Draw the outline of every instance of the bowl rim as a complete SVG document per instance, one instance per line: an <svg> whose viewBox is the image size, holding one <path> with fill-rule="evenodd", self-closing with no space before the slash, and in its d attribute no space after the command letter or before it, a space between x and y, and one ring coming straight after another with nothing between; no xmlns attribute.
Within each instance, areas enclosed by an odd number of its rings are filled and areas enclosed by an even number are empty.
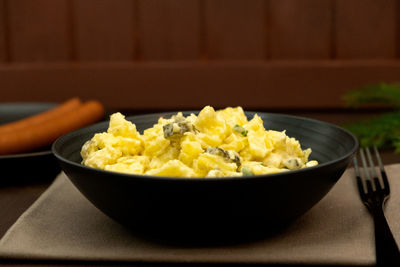
<svg viewBox="0 0 400 267"><path fill-rule="evenodd" d="M254 116L256 114L263 114L284 117L327 125L345 133L353 141L353 145L352 149L339 158L313 166L301 169L284 172L247 176L207 177L183 177L159 176L140 174L132 174L105 170L83 165L65 158L58 153L56 146L65 139L77 135L88 128L97 126L101 124L106 124L107 120L99 122L68 133L56 139L51 146L51 151L57 159L68 164L91 171L97 172L100 174L108 174L114 176L116 175L128 178L144 179L151 180L176 181L184 181L188 182L205 181L213 182L218 181L248 180L264 178L277 178L281 176L291 175L295 175L299 173L309 172L323 168L327 166L333 165L346 159L354 155L359 147L359 142L356 136L346 129L332 123L306 117L299 116L279 113L247 110L244 114L248 113ZM159 118L163 115L172 115L178 112L187 113L197 113L201 110L183 110L181 111L171 111L151 113L141 114L130 116L126 116L127 121L138 117L155 116Z"/></svg>

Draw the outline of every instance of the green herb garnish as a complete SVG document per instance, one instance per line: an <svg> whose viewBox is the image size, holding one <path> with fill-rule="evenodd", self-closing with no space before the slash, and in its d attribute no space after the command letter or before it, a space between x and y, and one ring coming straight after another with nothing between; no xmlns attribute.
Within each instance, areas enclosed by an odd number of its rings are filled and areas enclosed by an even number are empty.
<svg viewBox="0 0 400 267"><path fill-rule="evenodd" d="M243 176L253 176L254 174L249 167L243 166L241 170Z"/></svg>
<svg viewBox="0 0 400 267"><path fill-rule="evenodd" d="M241 126L239 125L235 125L233 129L237 132L241 134L245 137L247 136L248 132L248 130L247 130Z"/></svg>

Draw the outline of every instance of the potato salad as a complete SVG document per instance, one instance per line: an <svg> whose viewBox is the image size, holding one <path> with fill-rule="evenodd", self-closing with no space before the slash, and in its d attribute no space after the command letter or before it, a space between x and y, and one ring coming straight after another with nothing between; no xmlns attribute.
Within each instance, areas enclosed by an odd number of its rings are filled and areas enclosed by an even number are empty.
<svg viewBox="0 0 400 267"><path fill-rule="evenodd" d="M106 170L134 174L177 177L222 177L245 176L276 173L304 168L317 165L317 161L307 161L312 149L302 149L299 141L286 135L285 131L266 130L263 125L263 120L256 114L249 121L241 107L234 108L230 107L216 111L213 107L207 106L200 111L198 115L192 114L186 117L180 112L169 118L159 118L158 123L141 134L133 123L129 121L120 113L111 114L107 132L97 133L83 145L81 152L83 165Z"/></svg>

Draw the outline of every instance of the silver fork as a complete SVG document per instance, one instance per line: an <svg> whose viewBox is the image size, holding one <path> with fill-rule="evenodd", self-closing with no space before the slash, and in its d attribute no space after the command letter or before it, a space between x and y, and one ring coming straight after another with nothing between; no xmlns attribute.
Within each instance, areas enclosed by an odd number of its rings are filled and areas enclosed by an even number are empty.
<svg viewBox="0 0 400 267"><path fill-rule="evenodd" d="M389 197L390 191L389 182L378 151L376 147L373 147L380 170L381 177L383 184L381 183L375 168L369 147L365 149L360 148L360 156L363 168L362 168L364 176L360 174L357 158L354 156L354 165L359 193L362 201L368 209L373 217L375 229L376 260L378 266L400 266L400 252L395 240L386 220L384 213L384 209L385 203ZM366 158L368 159L368 165Z"/></svg>

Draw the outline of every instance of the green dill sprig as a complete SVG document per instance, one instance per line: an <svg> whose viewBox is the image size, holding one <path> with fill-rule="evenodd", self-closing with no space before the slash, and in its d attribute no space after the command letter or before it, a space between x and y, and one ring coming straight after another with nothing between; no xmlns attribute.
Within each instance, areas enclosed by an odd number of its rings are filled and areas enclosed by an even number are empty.
<svg viewBox="0 0 400 267"><path fill-rule="evenodd" d="M395 149L395 153L400 153L400 133L399 136L396 137L393 141L393 146Z"/></svg>
<svg viewBox="0 0 400 267"><path fill-rule="evenodd" d="M345 127L353 133L359 140L362 147L369 146L376 146L381 148L390 147L395 147L400 153L400 111L388 113L368 119L353 123L345 125Z"/></svg>
<svg viewBox="0 0 400 267"><path fill-rule="evenodd" d="M367 104L375 103L382 104L389 107L400 108L400 84L393 84L381 83L379 84L370 85L360 89L349 91L343 96L345 103L348 107L352 107L356 108L362 105Z"/></svg>
<svg viewBox="0 0 400 267"><path fill-rule="evenodd" d="M400 153L400 84L395 84L379 83L381 84L371 85L360 89L347 92L343 97L347 106L355 108L365 104L381 104L388 107L392 107L395 111L386 113L382 115L345 125L345 127L358 137L360 144L362 147L375 145L380 148L390 147L395 148L395 152Z"/></svg>

